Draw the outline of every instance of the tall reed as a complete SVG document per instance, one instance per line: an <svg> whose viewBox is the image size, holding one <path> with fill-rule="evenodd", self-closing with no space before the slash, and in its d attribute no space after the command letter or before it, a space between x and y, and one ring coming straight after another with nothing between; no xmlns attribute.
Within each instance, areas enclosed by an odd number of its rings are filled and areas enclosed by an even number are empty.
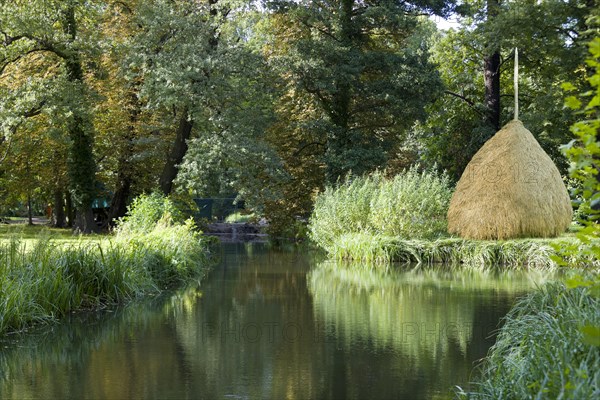
<svg viewBox="0 0 600 400"><path fill-rule="evenodd" d="M591 326L600 327L600 299L589 288L583 287L568 289L561 283L552 283L524 298L510 311L494 345L481 368L481 378L474 384L471 392L461 390L459 396L464 398L481 399L597 399L600 392L600 348L597 344L587 342L581 327Z"/></svg>
<svg viewBox="0 0 600 400"><path fill-rule="evenodd" d="M335 188L329 187L317 197L309 226L311 239L328 251L332 250L338 240L345 235L356 233L399 237L404 239L427 238L431 239L444 235L446 231L446 214L452 191L448 176L430 171L420 172L413 168L392 178L386 178L380 171L364 177L349 177Z"/></svg>
<svg viewBox="0 0 600 400"><path fill-rule="evenodd" d="M195 230L192 222L173 223L168 212L151 221L135 219L135 224L128 225L124 222L114 238L97 241L57 242L48 237L40 237L31 249L17 238L0 243L0 334L13 330L20 330L32 324L56 319L72 310L102 307L108 304L124 302L138 296L178 284L202 273L211 261L209 242Z"/></svg>

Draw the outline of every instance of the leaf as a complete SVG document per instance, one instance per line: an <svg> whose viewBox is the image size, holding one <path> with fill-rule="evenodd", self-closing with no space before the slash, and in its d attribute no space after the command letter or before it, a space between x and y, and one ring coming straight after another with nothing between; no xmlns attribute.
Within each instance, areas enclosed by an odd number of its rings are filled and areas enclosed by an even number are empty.
<svg viewBox="0 0 600 400"><path fill-rule="evenodd" d="M600 38L594 38L589 44L589 50L593 57L598 58L600 58Z"/></svg>
<svg viewBox="0 0 600 400"><path fill-rule="evenodd" d="M588 287L592 285L592 282L583 278L581 275L575 275L565 280L565 284L568 289L574 289L580 287Z"/></svg>
<svg viewBox="0 0 600 400"><path fill-rule="evenodd" d="M568 92L575 91L576 89L576 88L572 83L568 82L565 82L561 84L561 87L564 91Z"/></svg>
<svg viewBox="0 0 600 400"><path fill-rule="evenodd" d="M558 265L561 266L565 266L568 264L561 256L555 255L550 255L549 258Z"/></svg>
<svg viewBox="0 0 600 400"><path fill-rule="evenodd" d="M565 100L565 106L573 110L580 109L582 104L581 101L574 96L568 96Z"/></svg>
<svg viewBox="0 0 600 400"><path fill-rule="evenodd" d="M600 326L597 326L589 324L579 328L580 331L583 335L583 340L586 344L594 346L600 347Z"/></svg>

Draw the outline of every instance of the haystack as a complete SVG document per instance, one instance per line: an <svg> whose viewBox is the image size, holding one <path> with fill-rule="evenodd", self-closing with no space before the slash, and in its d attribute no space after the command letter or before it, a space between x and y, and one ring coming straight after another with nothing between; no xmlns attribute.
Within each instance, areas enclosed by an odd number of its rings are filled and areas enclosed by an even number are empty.
<svg viewBox="0 0 600 400"><path fill-rule="evenodd" d="M572 209L569 195L558 170L553 162L541 147L530 131L525 128L521 121L515 119L506 125L484 144L471 160L458 183L456 190L452 197L448 213L448 231L465 238L478 239L506 239L524 237L554 237L564 232L570 224L572 216Z"/></svg>

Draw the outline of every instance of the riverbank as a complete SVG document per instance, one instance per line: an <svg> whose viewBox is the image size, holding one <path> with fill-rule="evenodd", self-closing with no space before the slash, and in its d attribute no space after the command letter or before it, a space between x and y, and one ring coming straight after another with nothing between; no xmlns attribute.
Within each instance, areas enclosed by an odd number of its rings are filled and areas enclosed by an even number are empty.
<svg viewBox="0 0 600 400"><path fill-rule="evenodd" d="M20 236L18 230L1 235L0 244L0 334L24 329L33 324L55 320L74 310L103 308L111 304L122 303L143 295L154 294L167 287L172 287L187 281L201 278L211 263L210 240L194 230L191 223L175 224L160 222L147 231L122 233L110 237L106 235L80 236L69 235L65 232L33 227L24 227Z"/></svg>
<svg viewBox="0 0 600 400"><path fill-rule="evenodd" d="M509 313L494 345L480 368L481 374L471 386L472 392L461 390L457 393L460 398L471 399L513 398L576 399L597 399L600 380L600 302L598 295L599 284L596 277L595 283L584 279L579 282L553 283L544 286L519 301Z"/></svg>
<svg viewBox="0 0 600 400"><path fill-rule="evenodd" d="M471 240L449 237L429 240L421 239L404 239L397 237L364 233L347 233L338 237L329 245L325 248L330 258L337 260L349 260L360 261L378 264L386 264L392 262L426 264L446 264L455 265L459 264L479 268L502 265L511 268L531 267L540 268L552 268L557 266L557 249L576 244L577 240L574 236L566 235L552 239L519 239L500 241ZM573 263L584 261L572 259Z"/></svg>

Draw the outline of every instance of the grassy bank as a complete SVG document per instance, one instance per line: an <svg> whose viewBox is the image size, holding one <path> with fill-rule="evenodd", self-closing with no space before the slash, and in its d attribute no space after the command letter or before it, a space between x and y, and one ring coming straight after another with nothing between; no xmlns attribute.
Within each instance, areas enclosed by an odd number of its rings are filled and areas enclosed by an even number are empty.
<svg viewBox="0 0 600 400"><path fill-rule="evenodd" d="M128 219L124 220L113 237L75 238L66 237L60 232L55 237L48 230L35 240L25 234L23 239L17 236L0 241L0 334L22 329L32 324L53 320L73 310L84 308L97 308L110 304L123 302L144 294L155 293L164 288L171 287L201 275L210 262L209 240L194 229L192 222L173 222L170 213L161 210L155 216L140 223L134 219L135 213Z"/></svg>
<svg viewBox="0 0 600 400"><path fill-rule="evenodd" d="M506 265L512 268L527 267L550 268L555 267L556 247L572 246L576 241L575 237L565 236L554 239L520 239L501 241L468 240L457 238L440 238L428 240L420 239L404 239L397 237L365 233L348 233L338 236L335 241L325 248L330 258L338 260L352 260L382 264L392 262L432 264L440 263L453 265L462 264L474 267L483 267L495 265ZM573 264L581 260L572 259Z"/></svg>
<svg viewBox="0 0 600 400"><path fill-rule="evenodd" d="M316 198L314 211L309 222L310 238L327 252L330 258L337 260L351 260L379 264L394 262L424 264L460 264L478 268L500 265L516 268L523 267L550 268L557 266L558 249L578 247L579 243L574 235L566 234L561 237L552 239L519 239L499 241L469 240L448 236L446 216L452 189L446 175L430 171L418 172L412 169L390 178L378 173L358 178L349 178L334 187L329 187ZM597 264L597 257L574 250L577 257L563 257L563 261L572 264Z"/></svg>
<svg viewBox="0 0 600 400"><path fill-rule="evenodd" d="M583 287L568 289L562 283L552 283L533 293L520 301L510 312L496 342L481 368L481 375L472 392L461 392L459 397L473 399L559 399L595 399L600 391L600 334L597 329L600 325L600 300L597 292L598 288Z"/></svg>
<svg viewBox="0 0 600 400"><path fill-rule="evenodd" d="M92 235L82 235L74 234L72 229L67 229L53 228L45 225L9 224L0 224L0 243L10 240L15 236L24 242L31 241L36 241L41 237L49 237L56 241L63 242L96 241L109 236L96 234Z"/></svg>

